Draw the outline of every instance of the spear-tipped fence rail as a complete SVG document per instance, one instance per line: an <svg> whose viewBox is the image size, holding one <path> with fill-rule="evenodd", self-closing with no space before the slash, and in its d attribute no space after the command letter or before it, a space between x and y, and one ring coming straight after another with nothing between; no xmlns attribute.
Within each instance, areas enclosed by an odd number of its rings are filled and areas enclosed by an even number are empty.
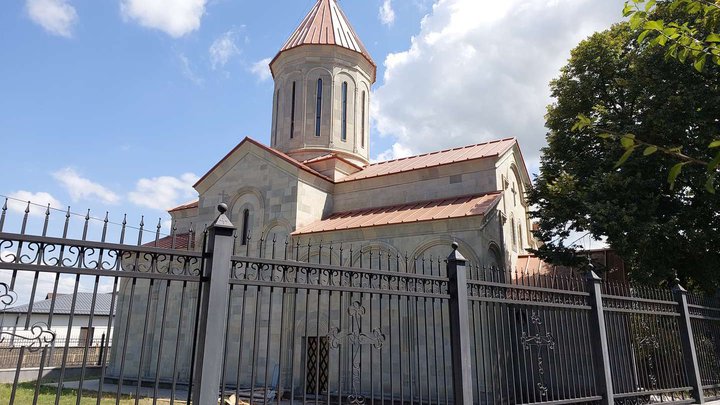
<svg viewBox="0 0 720 405"><path fill-rule="evenodd" d="M74 395L77 401L95 391L102 391L95 401L150 398L153 404L166 397L170 403L216 404L219 398L227 403L422 404L610 404L697 403L720 398L720 303L717 298L686 292L679 284L671 290L604 281L593 272L504 270L465 261L456 244L441 256L407 255L379 245L318 241L270 234L257 239L239 238L223 207L215 223L178 233L174 224L169 235L161 234L161 223L146 230L143 219L137 228L121 222L63 211L59 223L53 223L55 210L27 205L21 215L13 217L6 201L0 212L0 361L9 355L17 365L6 368L10 404L16 404L21 381L32 381L33 403L38 403L42 386L52 382L57 404L62 396ZM110 293L111 316L99 317L99 295ZM24 303L22 314L7 310ZM83 328L86 338L76 338Z"/></svg>

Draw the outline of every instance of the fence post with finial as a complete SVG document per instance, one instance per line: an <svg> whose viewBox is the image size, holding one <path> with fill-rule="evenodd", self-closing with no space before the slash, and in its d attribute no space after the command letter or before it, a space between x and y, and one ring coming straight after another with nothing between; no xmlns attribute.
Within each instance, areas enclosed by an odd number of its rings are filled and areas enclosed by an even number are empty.
<svg viewBox="0 0 720 405"><path fill-rule="evenodd" d="M198 323L197 350L194 362L192 404L217 404L221 382L222 370L218 365L224 364L224 337L226 328L228 306L230 269L233 245L233 236L236 228L226 216L227 206L223 203L218 206L219 215L209 228L208 238L204 254L207 258L201 285L200 307Z"/></svg>
<svg viewBox="0 0 720 405"><path fill-rule="evenodd" d="M688 379L688 384L693 390L692 394L696 404L705 404L703 387L695 345L688 302L687 298L688 294L687 290L680 284L680 280L676 278L674 287L672 289L674 297L678 304L678 308L680 316L679 321L679 328L686 371Z"/></svg>
<svg viewBox="0 0 720 405"><path fill-rule="evenodd" d="M458 244L454 241L452 245L453 251L447 259L448 288L450 297L449 304L451 348L453 379L454 404L473 405L472 358L470 339L469 306L467 287L466 260L458 251Z"/></svg>
<svg viewBox="0 0 720 405"><path fill-rule="evenodd" d="M590 337L594 354L594 358L598 360L594 362L597 385L597 392L604 398L599 402L603 405L614 405L614 395L611 371L610 358L605 318L602 297L602 280L594 271L592 265L589 265L587 276L587 288L590 295L589 298L591 310L590 315Z"/></svg>

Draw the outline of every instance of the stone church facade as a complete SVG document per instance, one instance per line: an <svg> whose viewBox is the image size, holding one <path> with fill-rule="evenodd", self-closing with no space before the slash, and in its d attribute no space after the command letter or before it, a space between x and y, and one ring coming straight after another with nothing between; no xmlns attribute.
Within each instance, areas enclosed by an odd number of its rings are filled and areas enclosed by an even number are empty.
<svg viewBox="0 0 720 405"><path fill-rule="evenodd" d="M195 183L198 200L170 210L177 235L185 235L185 242L200 249L202 229L216 218L218 203L228 204L228 216L238 229L236 253L267 256L270 249L260 244L276 240L279 246L299 244L340 243L358 250L374 250L393 257L448 257L451 242L458 242L460 251L468 260L477 264L513 268L528 248L536 247L524 195L531 182L518 143L513 139L504 139L388 161L370 163L370 107L371 87L376 79L376 65L335 0L319 0L270 64L275 82L270 147L247 137ZM148 289L136 288L133 311L159 315L178 307L179 290L170 292L171 301L166 310L158 298L164 296L163 284ZM139 347L122 347L122 337L117 335L113 347L114 359L125 357L125 375L136 375L138 364ZM358 255L345 255L340 263L339 251L323 250L324 257L308 257L301 248L298 259L327 262L346 266L357 265ZM139 334L149 321L138 316L128 323L126 317L119 311L116 332L129 328ZM163 338L173 343L178 335L187 335L177 341L189 340L192 331L179 331L168 326ZM190 359L189 350L180 362L181 381L188 378ZM117 308L125 308L131 286L122 284ZM161 333L151 330L144 350L150 351ZM167 315L170 324L179 316L187 316L189 326L194 313ZM142 363L149 373L156 369L155 359ZM119 363L114 361L108 370L111 375L119 375ZM163 379L172 379L171 370L160 369ZM194 308L194 302L186 302L187 308ZM187 241L188 235L194 235L195 241Z"/></svg>
<svg viewBox="0 0 720 405"><path fill-rule="evenodd" d="M448 241L457 240L465 257L477 263L514 266L527 248L535 247L524 194L531 183L519 146L514 139L505 139L396 160L369 164L370 148L370 89L376 78L376 65L334 0L323 0L318 2L270 64L275 82L270 148L247 137L194 185L200 200L169 211L179 233L187 233L191 228L200 229L214 220L218 203L224 202L230 207L229 217L242 233L247 231L250 241L287 238L359 245L374 244L390 251L415 256L447 253ZM246 237L239 237L238 252L246 251ZM251 242L250 251L258 250L258 244ZM432 250L436 243L442 246L441 250Z"/></svg>

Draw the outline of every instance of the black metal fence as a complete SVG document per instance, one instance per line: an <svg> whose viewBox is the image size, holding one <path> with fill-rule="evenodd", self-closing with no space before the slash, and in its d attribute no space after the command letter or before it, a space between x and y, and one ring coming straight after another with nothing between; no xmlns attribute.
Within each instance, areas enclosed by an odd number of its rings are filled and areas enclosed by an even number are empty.
<svg viewBox="0 0 720 405"><path fill-rule="evenodd" d="M111 343L106 339L106 335L102 334L99 338L93 339L74 337L64 340L56 335L55 339L45 352L41 351L35 351L23 350L23 346L29 343L27 339L15 340L5 339L0 345L0 369L16 369L20 361L20 357L22 352L22 368L38 368L42 363L44 367L60 367L64 364L71 367L78 367L84 364L100 366L107 363L108 359L107 353Z"/></svg>
<svg viewBox="0 0 720 405"><path fill-rule="evenodd" d="M593 273L504 271L466 262L456 248L446 247L450 257L410 257L371 246L328 244L272 237L254 242L257 248L239 247L235 229L223 214L203 232L188 236L181 250L174 233L164 240L170 248L160 248L160 227L146 243L144 224L133 230L124 220L114 232L119 243L107 243L111 225L106 216L96 227L86 214L72 236L71 214L67 211L59 238L49 237L50 210L46 211L37 236L28 231L29 211L17 222L20 233L4 232L7 208L0 213L0 274L7 276L0 286L0 310L27 301L27 311L21 331L1 332L0 347L12 339L24 343L5 348L16 362L10 405L29 372L35 382L33 403L37 403L42 385L53 384L57 397L96 395L116 400L168 399L170 403L225 404L255 403L534 404L600 403L605 404L694 403L717 398L720 393L720 304L719 299L688 293L678 285L672 291L605 282ZM78 327L111 331L98 342L73 345L69 334ZM113 313L100 324L93 318L97 295L111 293ZM38 323L33 304L50 289L52 306ZM68 318L61 337L53 322L61 315ZM69 308L54 308L62 295L73 297ZM130 230L138 231L133 246L125 243ZM100 365L99 377L84 370ZM93 228L99 237L92 242Z"/></svg>

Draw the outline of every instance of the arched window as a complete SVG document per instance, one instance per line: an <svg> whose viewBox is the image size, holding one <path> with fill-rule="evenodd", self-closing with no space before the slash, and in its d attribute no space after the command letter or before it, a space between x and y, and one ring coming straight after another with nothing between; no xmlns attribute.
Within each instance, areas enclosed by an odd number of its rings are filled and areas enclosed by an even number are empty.
<svg viewBox="0 0 720 405"><path fill-rule="evenodd" d="M317 90L316 113L316 119L315 134L318 138L321 134L322 101L323 83L322 79L318 79L317 86Z"/></svg>
<svg viewBox="0 0 720 405"><path fill-rule="evenodd" d="M346 142L347 138L347 117L348 111L347 107L348 87L348 83L343 81L342 88L342 113L341 136L341 140Z"/></svg>
<svg viewBox="0 0 720 405"><path fill-rule="evenodd" d="M365 140L366 106L366 92L364 91L363 90L362 95L361 120L362 118L361 125L361 147L364 148L365 146Z"/></svg>
<svg viewBox="0 0 720 405"><path fill-rule="evenodd" d="M276 90L275 109L275 115L274 120L275 128L274 126L273 137L276 144L277 141L277 130L278 124L279 106L280 90Z"/></svg>
<svg viewBox="0 0 720 405"><path fill-rule="evenodd" d="M293 138L294 134L295 124L295 115L296 93L296 82L293 82L292 86L291 109L291 121L290 134L290 138Z"/></svg>
<svg viewBox="0 0 720 405"><path fill-rule="evenodd" d="M520 223L518 223L518 245L520 249L521 250L522 250L524 245L523 240L523 233L522 224Z"/></svg>
<svg viewBox="0 0 720 405"><path fill-rule="evenodd" d="M514 218L511 218L511 230L512 242L512 246L514 251L517 251L517 238L516 231L515 222Z"/></svg>
<svg viewBox="0 0 720 405"><path fill-rule="evenodd" d="M250 215L249 209L245 209L243 213L242 238L241 236L242 245L247 245L249 233L249 225Z"/></svg>
<svg viewBox="0 0 720 405"><path fill-rule="evenodd" d="M488 252L488 266L492 269L496 269L500 268L500 263L502 262L500 256L498 248L497 248L494 244L489 247Z"/></svg>

